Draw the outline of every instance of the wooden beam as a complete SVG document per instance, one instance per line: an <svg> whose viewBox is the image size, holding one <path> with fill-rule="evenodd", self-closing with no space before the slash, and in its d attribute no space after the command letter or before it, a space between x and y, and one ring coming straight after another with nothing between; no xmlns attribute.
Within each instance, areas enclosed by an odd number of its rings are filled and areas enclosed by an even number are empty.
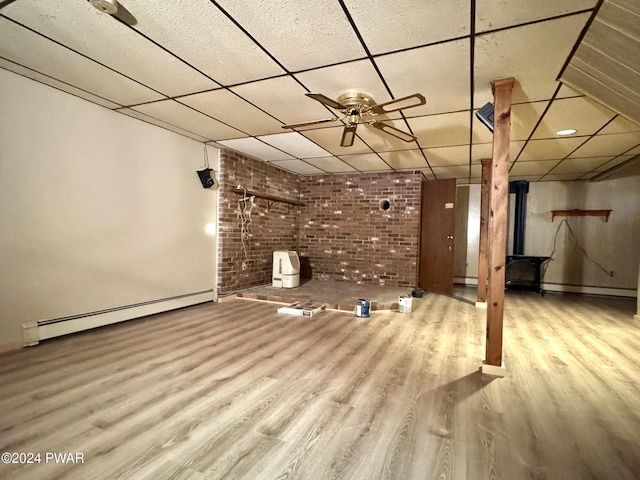
<svg viewBox="0 0 640 480"><path fill-rule="evenodd" d="M511 99L514 82L513 77L492 82L492 89L494 97L494 120L492 161L489 203L490 207L489 230L488 292L487 299L487 335L485 364L496 367L502 367L502 353L505 275L508 209L509 184L508 179L509 159Z"/></svg>
<svg viewBox="0 0 640 480"><path fill-rule="evenodd" d="M486 305L488 275L487 270L488 258L488 238L489 216L489 206L491 177L492 159L481 159L482 167L481 190L480 217L479 250L478 265L478 275L477 304Z"/></svg>

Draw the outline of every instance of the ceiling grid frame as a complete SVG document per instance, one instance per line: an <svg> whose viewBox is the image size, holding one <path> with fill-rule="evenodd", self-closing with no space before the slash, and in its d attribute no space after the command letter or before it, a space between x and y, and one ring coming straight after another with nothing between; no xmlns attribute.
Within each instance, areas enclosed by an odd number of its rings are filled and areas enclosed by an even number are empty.
<svg viewBox="0 0 640 480"><path fill-rule="evenodd" d="M478 66L475 61L479 48L487 48L486 39L492 40L496 35L505 32L519 32L526 27L535 27L537 31L554 34L554 26L567 19L582 28L574 32L564 64L555 71L549 70L545 82L555 82L553 93L511 165L511 170L522 159L537 127L549 120L545 117L554 103L564 97L558 94L568 89L559 79L574 52L576 51L589 26L597 16L599 7L605 0L569 0L561 5L545 5L544 12L535 11L523 0L514 0L514 6L509 7L518 14L498 12L492 16L491 9L500 3L491 1L476 5L475 0L470 0L467 5L464 0L454 2L466 6L463 10L468 14L466 31L455 26L459 24L459 13L439 6L403 0L391 6L372 5L389 12L386 21L392 26L402 21L401 18L413 18L428 30L429 22L438 22L444 34L436 38L426 31L416 42L411 31L393 31L390 37L401 40L400 43L386 44L384 40L376 39L376 50L372 51L358 22L365 22L367 35L371 35L375 28L385 28L377 19L360 16L357 18L352 14L372 7L368 0L336 0L332 12L341 11L345 18L339 19L332 16L322 16L320 6L305 6L312 15L310 20L319 24L323 22L342 22L351 29L354 38L357 38L364 54L333 55L333 53L325 52L324 57L329 61L311 65L309 57L304 68L291 68L258 39L268 38L268 45L277 45L274 42L286 42L276 50L283 52L287 39L277 40L279 32L271 31L269 25L260 25L260 6L252 2L239 2L244 12L243 17L250 20L244 23L233 15L238 10L227 11L224 0L185 0L200 9L215 8L229 23L224 28L238 29L239 32L251 41L267 62L272 62L282 73L270 73L256 78L241 78L226 84L172 50L171 46L155 37L152 29L144 32L134 25L126 26L147 42L211 81L211 88L196 91L187 90L169 95L128 76L111 65L103 65L89 55L74 50L60 41L37 31L38 7L35 0L23 0L9 4L0 11L0 20L16 23L29 34L38 35L129 79L163 97L135 104L121 104L58 77L46 68L35 69L26 56L23 60L18 47L7 50L2 47L3 33L0 33L0 68L4 68L127 115L131 115L131 109L145 105L174 101L195 113L205 116L239 132L238 135L255 140L266 147L273 148L303 163L287 163L285 160L281 167L293 172L308 175L316 171L321 174L340 174L351 170L341 159L346 153L337 152L336 147L340 140L337 129L324 131L321 137L312 133L317 130L283 131L277 140L282 143L277 148L259 138L273 133L243 127L240 121L229 123L213 115L187 104L189 97L219 90L231 92L238 101L244 102L283 125L287 119L279 116L273 108L276 105L264 101L259 95L249 99L233 89L247 85L255 86L254 91L258 91L270 84L269 79L290 78L308 93L313 90L298 76L307 72L328 72L327 67L335 67L333 83L337 83L341 72L357 62L368 60L390 98L378 98L379 104L407 94L431 90L427 97L427 107L393 113L390 120L398 118L413 135L417 135L413 125L417 119L428 129L419 134L423 138L438 138L442 135L453 139L458 137L455 130L466 131L465 142L459 140L443 146L465 145L467 147L466 159L461 159L455 148L449 151L454 156L447 161L452 167L438 167L437 171L430 165L426 150L433 147L425 147L419 138L399 148L387 140L384 132L369 133L366 126L358 134L361 150L373 154L386 165L388 171L421 170L428 178L459 178L462 183L479 183L480 179L474 175L474 145L479 145L478 138L485 138L487 134L478 130L480 123L474 117L476 103L482 102L491 86L487 85L483 94L482 86L486 83L487 76L478 83ZM459 42L468 42L468 66L464 69L468 79L468 98L466 108L461 106L440 111L429 111L430 99L434 99L438 84L446 85L448 79L455 79L456 73L448 72L449 77L438 76L438 71L446 64L448 57L438 56L441 51L455 54L456 49L444 48L448 45L461 45ZM542 168L546 160L536 161L534 158L526 161L528 169L534 169L539 175L530 175L543 181L555 168L592 138L606 134L601 131L616 117L613 111L611 119L593 134L585 135L585 141L562 158L551 170ZM398 87L398 74L394 73L393 78L387 78L390 71L383 71L378 62L384 59L387 70L392 66L395 72L409 68L427 69L436 83L411 83L411 73L402 77L406 85ZM315 158L333 158L332 162L314 160L314 157L296 156L287 151L300 142L293 139L302 138L329 154L328 156ZM163 128L173 129L176 133L202 139L201 133L192 132L177 119L148 117L147 113L138 117ZM98 42L100 35L109 35L109 23L115 21L102 13L92 15L88 28L95 29ZM154 18L153 7L140 0L121 0L121 3L134 15L144 10L143 18ZM588 171L569 172L566 176L576 180L588 177L609 163L613 164L618 157L624 157L624 152L601 157L607 161ZM314 101L304 97L291 96L291 107L301 112L309 110L308 120L313 120L318 104L311 108L309 103ZM436 63L406 65L391 61L406 53L407 58L421 58L413 54L429 52ZM60 18L53 18L52 21L59 22L58 28L64 28L65 6L79 1L84 5L73 8L92 8L88 3L80 0L59 0L59 6L53 7ZM457 113L467 112L468 125L457 127L452 121ZM532 113L529 103L541 100L525 97L514 102ZM213 133L207 137L207 143L222 145L229 138L216 137ZM343 77L345 90L362 87L366 92L367 85L350 84L348 75ZM301 55L305 55L305 45L292 43L286 58L293 58L291 48L299 49ZM296 30L294 12L288 25L298 36L306 33ZM313 85L315 92L331 95L335 92L322 90L322 82ZM458 165L463 161L467 164L467 174L460 176ZM416 153L424 159L423 167L415 169ZM303 3L303 0L282 0L291 6ZM503 72L496 70L492 80L505 76ZM634 139L636 125L626 128ZM573 21L582 18L581 15L589 14L583 23ZM27 18L26 24L19 22L14 17ZM483 38L483 45L476 46L476 39ZM372 135L384 137L371 143ZM493 25L486 20L495 17L498 20ZM523 60L517 58L510 59L514 65ZM572 97L579 98L584 92L577 91ZM634 151L638 145L625 149L625 152ZM431 12L440 14L440 17L430 18ZM237 59L241 62L242 52L238 51ZM221 112L225 107L225 102L220 103ZM393 158L393 165L384 158ZM215 36L215 24L210 33ZM168 18L157 18L158 23ZM360 154L355 149L351 155ZM475 98L479 91L482 98ZM355 53L357 49L351 48L349 51ZM331 39L323 39L324 42L331 42ZM571 31L565 37L571 38ZM535 170L537 163L541 169ZM313 37L307 41L313 43ZM330 139L333 134L333 146ZM324 109L336 113L323 106Z"/></svg>

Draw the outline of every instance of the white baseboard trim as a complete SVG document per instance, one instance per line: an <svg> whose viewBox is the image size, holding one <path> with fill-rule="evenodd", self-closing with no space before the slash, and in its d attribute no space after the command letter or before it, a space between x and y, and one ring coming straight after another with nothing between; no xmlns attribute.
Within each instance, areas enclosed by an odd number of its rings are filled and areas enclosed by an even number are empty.
<svg viewBox="0 0 640 480"><path fill-rule="evenodd" d="M636 298L638 294L638 290L632 289L605 287L570 285L547 283L543 283L542 286L543 290L550 292L571 293L577 293L598 295L613 296ZM477 286L478 282L477 278L459 277L454 277L454 283L469 286Z"/></svg>
<svg viewBox="0 0 640 480"><path fill-rule="evenodd" d="M506 368L503 361L501 366L496 366L488 364L484 363L480 366L480 370L482 374L490 375L500 377L504 377L507 373Z"/></svg>
<svg viewBox="0 0 640 480"><path fill-rule="evenodd" d="M542 286L543 290L550 292L573 293L600 295L611 296L628 297L633 298L637 297L637 290L633 289L626 289L606 287L583 286L577 285L568 285L547 283L543 283Z"/></svg>
<svg viewBox="0 0 640 480"><path fill-rule="evenodd" d="M216 296L213 290L209 290L144 303L62 318L58 319L27 322L23 323L22 345L26 347L36 345L43 340L124 321L211 301L215 301Z"/></svg>

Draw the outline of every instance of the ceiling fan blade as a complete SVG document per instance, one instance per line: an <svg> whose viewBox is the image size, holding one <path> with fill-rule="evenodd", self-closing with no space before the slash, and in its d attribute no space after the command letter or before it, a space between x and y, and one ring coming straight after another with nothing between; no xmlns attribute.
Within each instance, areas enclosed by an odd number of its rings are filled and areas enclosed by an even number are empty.
<svg viewBox="0 0 640 480"><path fill-rule="evenodd" d="M7 6L15 1L16 0L2 0L4 1L0 1L0 9L1 9Z"/></svg>
<svg viewBox="0 0 640 480"><path fill-rule="evenodd" d="M134 26L137 24L137 20L134 15L125 8L122 4L118 4L118 8L117 13L113 16L119 21L129 26Z"/></svg>
<svg viewBox="0 0 640 480"><path fill-rule="evenodd" d="M338 110L343 110L347 109L347 107L332 99L322 94L318 93L306 93L305 95L325 105Z"/></svg>
<svg viewBox="0 0 640 480"><path fill-rule="evenodd" d="M294 129L302 127L310 126L318 124L326 123L331 122L338 120L338 118L328 118L326 119L322 119L313 121L303 122L295 124L293 124L283 125L282 128L289 129Z"/></svg>
<svg viewBox="0 0 640 480"><path fill-rule="evenodd" d="M137 24L137 20L134 15L130 12L121 4L116 0L88 0L90 4L100 11L111 16L118 21L128 26L133 26Z"/></svg>
<svg viewBox="0 0 640 480"><path fill-rule="evenodd" d="M349 147L353 145L355 139L355 135L357 127L357 124L349 124L344 128L340 146L345 147Z"/></svg>
<svg viewBox="0 0 640 480"><path fill-rule="evenodd" d="M381 122L373 121L368 124L372 126L406 142L410 142L416 140L415 136L407 132L398 129L390 125Z"/></svg>
<svg viewBox="0 0 640 480"><path fill-rule="evenodd" d="M426 104L426 100L424 96L418 93L411 95L373 106L370 111L374 114L382 114L404 109L411 108Z"/></svg>

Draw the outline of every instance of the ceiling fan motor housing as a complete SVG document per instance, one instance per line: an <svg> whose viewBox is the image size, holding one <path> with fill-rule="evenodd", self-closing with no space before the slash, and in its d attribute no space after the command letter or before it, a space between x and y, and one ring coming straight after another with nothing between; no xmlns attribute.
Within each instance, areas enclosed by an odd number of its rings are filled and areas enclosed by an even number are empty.
<svg viewBox="0 0 640 480"><path fill-rule="evenodd" d="M356 91L350 91L343 94L338 97L338 103L349 108L346 113L350 116L366 114L375 104L371 96L365 93Z"/></svg>

